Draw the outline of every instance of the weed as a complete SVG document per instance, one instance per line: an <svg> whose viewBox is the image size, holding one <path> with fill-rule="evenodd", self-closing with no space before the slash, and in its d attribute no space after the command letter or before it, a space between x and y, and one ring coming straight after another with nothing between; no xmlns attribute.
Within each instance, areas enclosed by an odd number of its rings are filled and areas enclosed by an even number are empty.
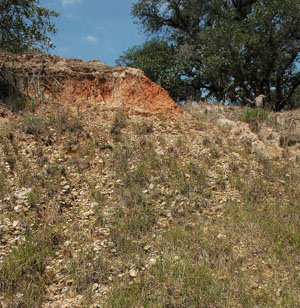
<svg viewBox="0 0 300 308"><path fill-rule="evenodd" d="M209 146L211 143L211 141L209 137L206 136L204 137L202 142L204 146Z"/></svg>
<svg viewBox="0 0 300 308"><path fill-rule="evenodd" d="M37 207L38 204L40 199L40 193L36 191L30 191L28 195L28 203L32 208Z"/></svg>
<svg viewBox="0 0 300 308"><path fill-rule="evenodd" d="M55 116L49 115L47 119L48 122L50 127L54 128L57 132L59 134L61 134L68 131L68 132L75 133L84 131L84 128L82 122L79 118L80 117L75 117L70 114L70 111L62 110L59 109L56 115Z"/></svg>
<svg viewBox="0 0 300 308"><path fill-rule="evenodd" d="M113 160L115 165L116 163L115 171L116 169L116 175L119 176L126 176L126 174L129 168L129 159L131 158L132 154L132 150L127 146L116 146L113 153Z"/></svg>
<svg viewBox="0 0 300 308"><path fill-rule="evenodd" d="M221 155L218 149L214 147L213 147L211 148L210 148L209 152L214 159L217 159L221 157Z"/></svg>
<svg viewBox="0 0 300 308"><path fill-rule="evenodd" d="M20 126L21 131L22 131L27 134L32 135L37 138L48 133L49 133L49 123L46 118L38 116L32 115L28 115L23 117L21 121Z"/></svg>
<svg viewBox="0 0 300 308"><path fill-rule="evenodd" d="M84 294L95 284L105 284L109 276L109 262L102 256L97 254L92 250L88 250L84 252L81 252L77 258L72 258L69 262L67 269L67 273L74 282L72 286L77 293Z"/></svg>
<svg viewBox="0 0 300 308"><path fill-rule="evenodd" d="M50 237L45 234L27 235L25 242L20 244L12 249L11 253L6 256L0 270L0 287L2 294L4 294L7 299L15 299L17 293L22 294L23 302L24 307L39 307L45 293L45 289L49 279L51 278L46 275L45 271L48 258L54 251L54 246Z"/></svg>
<svg viewBox="0 0 300 308"><path fill-rule="evenodd" d="M144 121L141 123L136 122L132 124L134 130L137 135L145 135L153 133L153 123L151 122L149 123L145 121Z"/></svg>
<svg viewBox="0 0 300 308"><path fill-rule="evenodd" d="M124 112L120 111L117 111L114 116L113 125L112 123L111 129L111 133L116 135L120 135L121 131L121 129L125 128L127 125L127 116Z"/></svg>
<svg viewBox="0 0 300 308"><path fill-rule="evenodd" d="M9 192L9 186L7 180L6 173L2 169L0 166L0 199L3 199Z"/></svg>

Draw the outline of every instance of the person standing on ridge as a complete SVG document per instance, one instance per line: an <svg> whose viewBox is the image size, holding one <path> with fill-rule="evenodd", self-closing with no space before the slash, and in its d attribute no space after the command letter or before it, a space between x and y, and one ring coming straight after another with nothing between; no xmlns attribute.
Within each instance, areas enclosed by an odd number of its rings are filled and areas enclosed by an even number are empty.
<svg viewBox="0 0 300 308"><path fill-rule="evenodd" d="M251 100L247 98L245 98L246 101L252 105L253 105L257 108L262 109L264 109L265 106L264 101L271 93L270 93L266 95L262 94L259 90L256 90L256 96L253 102L252 100Z"/></svg>

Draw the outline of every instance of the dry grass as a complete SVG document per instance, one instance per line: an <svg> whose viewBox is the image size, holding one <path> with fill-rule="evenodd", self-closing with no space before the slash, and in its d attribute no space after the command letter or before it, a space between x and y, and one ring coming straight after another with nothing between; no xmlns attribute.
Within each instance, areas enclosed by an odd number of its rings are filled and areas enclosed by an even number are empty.
<svg viewBox="0 0 300 308"><path fill-rule="evenodd" d="M66 298L82 295L77 306L88 307L98 303L102 307L211 307L300 307L299 255L300 251L300 174L297 165L290 157L269 159L238 145L228 137L228 132L217 126L207 126L201 119L173 124L164 119L151 120L136 118L132 120L119 111L111 119L111 125L88 125L83 116L76 118L67 112L58 116L29 115L18 118L13 126L19 129L12 138L9 131L1 130L0 199L11 196L11 191L24 187L31 189L27 196L28 212L8 212L14 207L8 202L7 208L1 208L1 222L9 214L13 220L33 221L26 229L27 236L8 252L2 262L0 274L1 292L12 307L41 307L49 295L46 290L48 286L59 286ZM25 154L18 142L22 138L35 144L34 151ZM65 141L72 138L78 142L66 147ZM94 213L84 219L85 213L92 208ZM44 144L50 134L52 144Z"/></svg>

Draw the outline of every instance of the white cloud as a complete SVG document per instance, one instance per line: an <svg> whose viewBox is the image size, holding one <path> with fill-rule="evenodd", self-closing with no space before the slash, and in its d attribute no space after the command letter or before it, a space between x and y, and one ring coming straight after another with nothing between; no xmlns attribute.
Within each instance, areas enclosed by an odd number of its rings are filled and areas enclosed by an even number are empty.
<svg viewBox="0 0 300 308"><path fill-rule="evenodd" d="M82 0L62 0L62 5L65 6L74 4L79 3L81 3Z"/></svg>
<svg viewBox="0 0 300 308"><path fill-rule="evenodd" d="M86 38L88 41L92 42L96 42L99 40L97 38L92 35L88 35Z"/></svg>

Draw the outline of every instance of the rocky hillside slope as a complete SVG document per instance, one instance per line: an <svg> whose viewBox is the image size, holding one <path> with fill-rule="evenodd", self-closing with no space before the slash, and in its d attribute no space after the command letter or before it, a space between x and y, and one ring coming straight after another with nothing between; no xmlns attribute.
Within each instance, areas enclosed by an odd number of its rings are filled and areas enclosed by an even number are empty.
<svg viewBox="0 0 300 308"><path fill-rule="evenodd" d="M24 101L8 100L9 106L17 102L20 110L13 112L5 105L0 107L0 302L3 307L41 307L45 308L66 307L177 307L300 307L300 280L300 177L299 110L279 114L208 104L184 107L182 111L170 104L163 112L145 107L152 116L146 117L123 107L112 109L96 102L74 108L74 102L48 98L44 101L35 99Z"/></svg>

